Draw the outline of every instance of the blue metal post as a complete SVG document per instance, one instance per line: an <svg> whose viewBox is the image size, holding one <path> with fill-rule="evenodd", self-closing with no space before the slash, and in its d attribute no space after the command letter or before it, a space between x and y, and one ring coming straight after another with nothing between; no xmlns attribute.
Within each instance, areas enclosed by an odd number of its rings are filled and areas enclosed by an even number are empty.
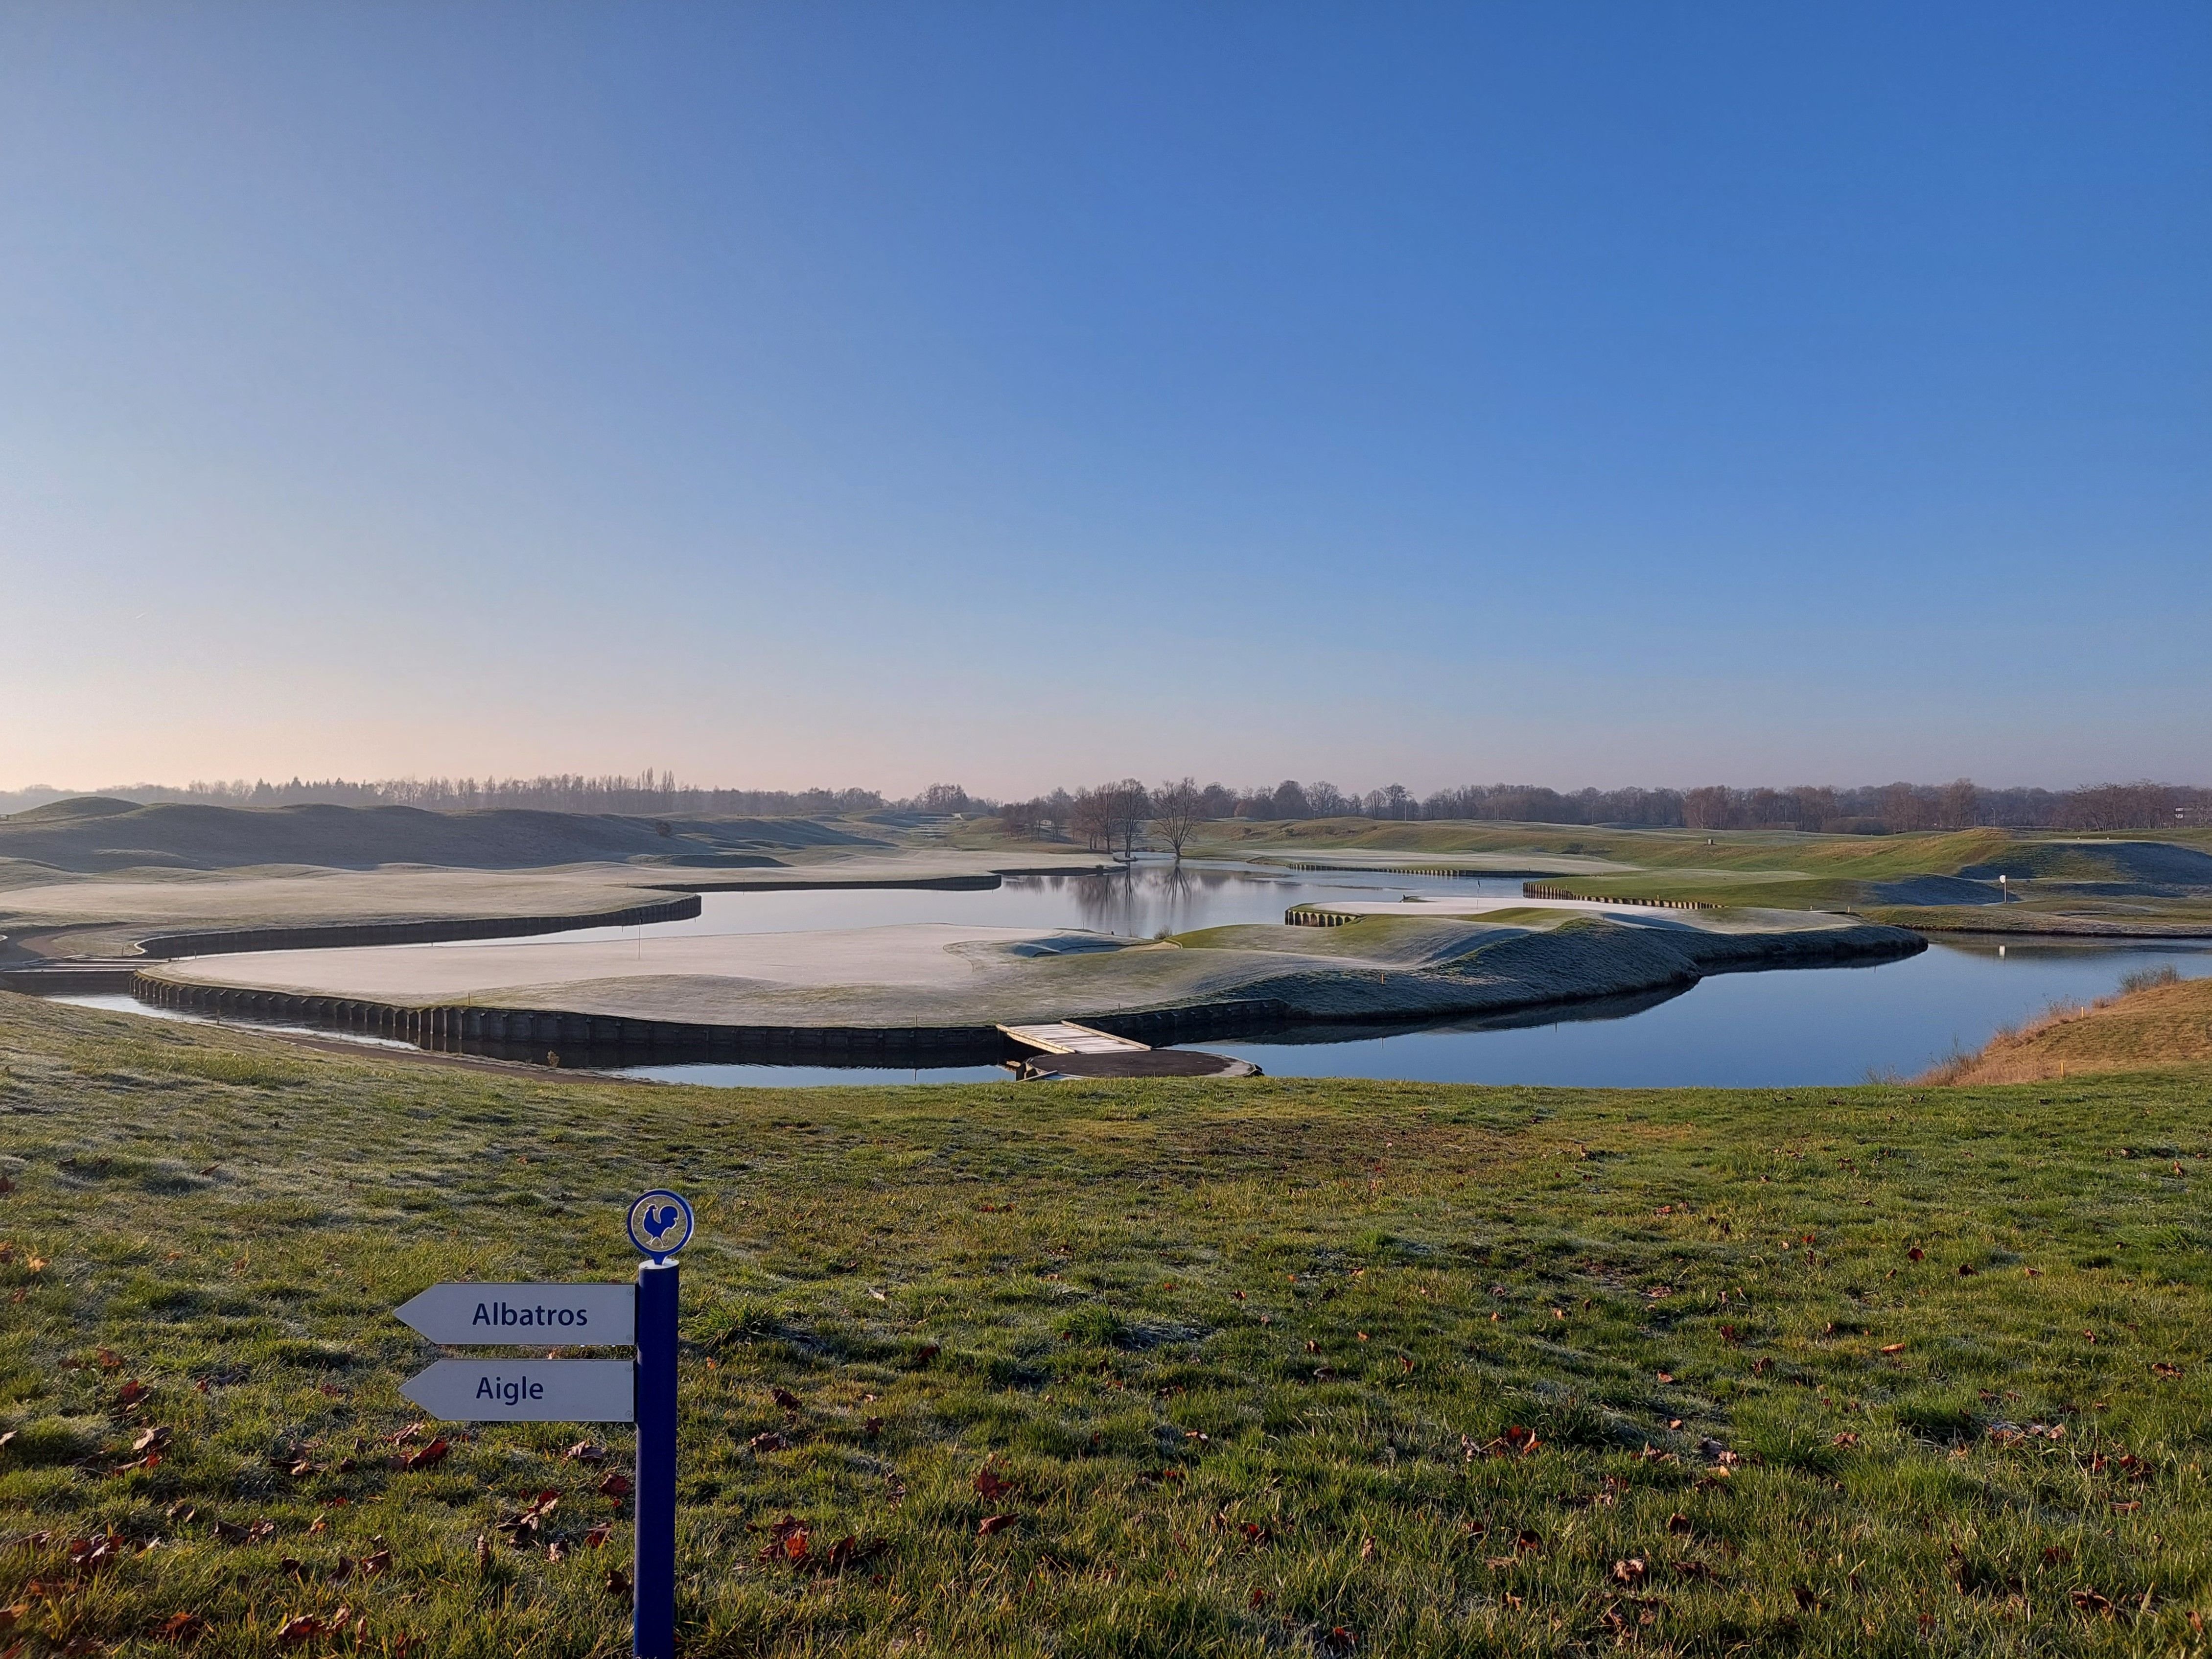
<svg viewBox="0 0 2212 1659"><path fill-rule="evenodd" d="M637 1659L675 1659L674 1615L679 1263L671 1261L642 1262L638 1270L635 1341L635 1407L636 1448L634 1653Z"/></svg>

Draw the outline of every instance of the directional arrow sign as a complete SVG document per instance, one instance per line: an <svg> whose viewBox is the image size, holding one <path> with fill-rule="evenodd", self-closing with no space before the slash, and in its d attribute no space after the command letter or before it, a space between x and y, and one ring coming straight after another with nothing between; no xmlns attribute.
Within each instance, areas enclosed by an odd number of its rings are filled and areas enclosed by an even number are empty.
<svg viewBox="0 0 2212 1659"><path fill-rule="evenodd" d="M630 1422L635 1419L635 1367L630 1360L557 1359L512 1361L446 1359L438 1361L402 1385L401 1392L437 1419L457 1421L522 1421Z"/></svg>
<svg viewBox="0 0 2212 1659"><path fill-rule="evenodd" d="M516 1345L625 1346L634 1343L636 1290L634 1284L539 1284L505 1285L447 1283L428 1288L397 1310L398 1316L430 1340L442 1345Z"/></svg>

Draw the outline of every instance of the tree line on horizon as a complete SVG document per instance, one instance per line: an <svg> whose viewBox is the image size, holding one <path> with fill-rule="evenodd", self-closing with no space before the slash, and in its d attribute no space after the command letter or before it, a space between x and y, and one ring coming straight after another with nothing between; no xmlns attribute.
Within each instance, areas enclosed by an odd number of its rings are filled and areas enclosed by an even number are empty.
<svg viewBox="0 0 2212 1659"><path fill-rule="evenodd" d="M1984 826L2118 830L2212 823L2212 789L2148 781L2105 784L2069 791L1983 787L1965 778L1943 785L1899 783L1863 787L1632 788L1562 792L1535 785L1470 785L1418 796L1399 783L1358 793L1322 781L1243 789L1188 778L1150 787L1133 778L1010 802L970 795L961 785L939 782L903 800L861 788L785 791L707 787L679 782L672 770L648 769L635 775L550 775L527 778L194 781L182 787L140 784L100 792L143 803L182 802L253 808L315 804L465 811L503 808L634 815L828 816L879 814L996 817L1009 835L1079 841L1095 851L1127 850L1154 836L1178 848L1197 823L1239 818L1268 821L1357 817L1389 821L1526 822L1592 827L1794 830L1826 833L1893 834ZM40 787L0 796L0 811L20 811L73 793Z"/></svg>

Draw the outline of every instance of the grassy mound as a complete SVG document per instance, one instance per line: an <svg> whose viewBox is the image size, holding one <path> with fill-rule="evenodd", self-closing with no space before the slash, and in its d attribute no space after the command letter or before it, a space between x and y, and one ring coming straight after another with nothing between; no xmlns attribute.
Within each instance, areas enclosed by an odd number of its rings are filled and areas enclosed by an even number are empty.
<svg viewBox="0 0 2212 1659"><path fill-rule="evenodd" d="M2020 1083L2100 1073L2137 1072L2169 1066L2212 1065L2212 978L2184 980L2171 968L2145 974L2118 994L2087 1006L2058 1006L2024 1027L2001 1032L1975 1054L1960 1056L1931 1072L1924 1081L1943 1084Z"/></svg>
<svg viewBox="0 0 2212 1659"><path fill-rule="evenodd" d="M606 1432L607 1463L563 1455L590 1431L550 1425L417 1427L394 1386L433 1356L389 1310L435 1279L628 1276L618 1208L637 1189L670 1181L699 1201L702 1234L687 1258L680 1624L690 1655L1467 1653L2160 1653L2191 1650L2212 1577L2204 1211L2205 1082L2183 1075L2006 1091L1573 1091L1285 1081L726 1091L623 1085L300 1051L268 1041L0 998L0 1605L28 1652L174 1652L153 1635L179 1614L204 1653L278 1654L288 1620L349 1619L344 1651L576 1659L626 1652L626 1437Z"/></svg>
<svg viewBox="0 0 2212 1659"><path fill-rule="evenodd" d="M314 805L253 810L177 803L141 805L90 796L51 804L0 821L0 858L86 873L141 867L211 870L283 865L356 869L392 864L423 864L459 868L507 869L678 856L715 861L714 854L764 848L857 847L880 844L811 819L669 820L666 835L653 818L506 809L439 813L400 805L363 808Z"/></svg>

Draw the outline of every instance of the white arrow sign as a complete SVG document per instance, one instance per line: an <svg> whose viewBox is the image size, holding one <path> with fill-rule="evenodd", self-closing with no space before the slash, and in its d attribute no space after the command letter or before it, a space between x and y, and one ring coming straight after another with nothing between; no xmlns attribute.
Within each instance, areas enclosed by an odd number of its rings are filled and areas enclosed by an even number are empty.
<svg viewBox="0 0 2212 1659"><path fill-rule="evenodd" d="M557 1359L512 1361L446 1359L438 1361L402 1385L400 1392L434 1417L444 1420L628 1422L635 1419L635 1367L630 1360Z"/></svg>
<svg viewBox="0 0 2212 1659"><path fill-rule="evenodd" d="M446 1346L511 1345L627 1346L635 1341L635 1284L540 1284L506 1285L448 1283L431 1286L397 1310L398 1316L431 1340Z"/></svg>

